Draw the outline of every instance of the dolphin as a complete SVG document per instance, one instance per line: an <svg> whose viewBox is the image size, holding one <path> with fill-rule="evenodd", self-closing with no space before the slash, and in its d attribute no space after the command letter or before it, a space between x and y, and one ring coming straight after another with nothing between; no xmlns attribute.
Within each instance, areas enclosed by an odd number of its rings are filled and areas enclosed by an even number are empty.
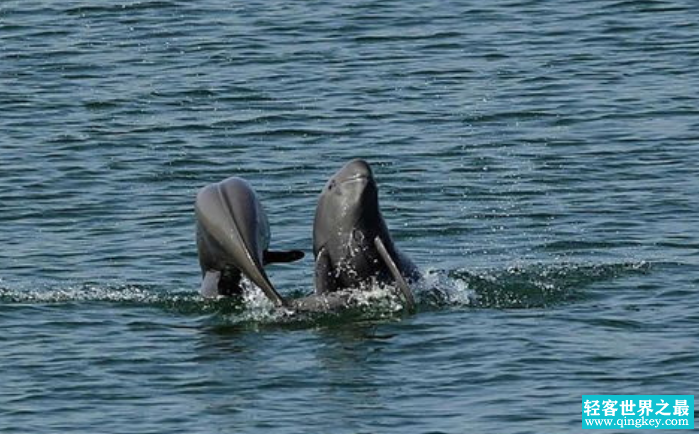
<svg viewBox="0 0 699 434"><path fill-rule="evenodd" d="M417 281L420 277L419 271L413 262L396 248L381 213L378 200L378 188L370 166L365 160L356 159L349 162L331 177L321 192L316 210L313 231L313 250L315 261L315 297L326 296L348 288L358 288L368 284L379 283L386 283L394 285L400 290L409 311L415 310L415 302L410 283ZM299 305L310 304L311 299L295 303Z"/></svg>
<svg viewBox="0 0 699 434"><path fill-rule="evenodd" d="M232 177L219 182L205 186L197 193L195 205L197 250L203 278L200 293L205 297L242 295L241 279L243 275L260 288L269 299L277 306L286 306L287 302L278 292L270 281L263 267L267 264L275 262L292 262L302 258L305 254L299 250L283 251L269 251L270 231L267 216L251 185L242 178Z"/></svg>

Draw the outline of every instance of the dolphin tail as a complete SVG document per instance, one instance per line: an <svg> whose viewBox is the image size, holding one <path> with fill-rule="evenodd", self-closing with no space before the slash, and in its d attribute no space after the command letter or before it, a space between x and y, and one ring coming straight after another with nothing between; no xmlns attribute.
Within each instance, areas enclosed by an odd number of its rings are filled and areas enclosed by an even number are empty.
<svg viewBox="0 0 699 434"><path fill-rule="evenodd" d="M409 286L404 277L400 272L394 260L389 253L380 237L377 236L374 240L374 243L378 251L380 256L388 268L403 296L405 300L407 309L410 312L415 312L416 308L415 300L412 291Z"/></svg>
<svg viewBox="0 0 699 434"><path fill-rule="evenodd" d="M266 217L262 208L251 187L242 179L231 178L223 182L205 187L198 193L195 206L198 223L219 246L225 254L230 265L238 269L266 294L265 295L277 306L286 306L287 302L276 290L270 281L263 267L262 253L266 243L267 229ZM211 287L206 287L206 293L212 293Z"/></svg>

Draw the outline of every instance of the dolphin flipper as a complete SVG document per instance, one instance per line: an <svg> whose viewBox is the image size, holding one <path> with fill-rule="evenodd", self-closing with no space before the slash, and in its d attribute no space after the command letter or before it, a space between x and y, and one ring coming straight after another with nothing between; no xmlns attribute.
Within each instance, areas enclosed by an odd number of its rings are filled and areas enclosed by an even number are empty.
<svg viewBox="0 0 699 434"><path fill-rule="evenodd" d="M380 256L386 265L395 280L397 285L405 299L408 311L414 312L416 308L415 300L412 292L404 277L401 273L394 260L390 255L380 237L377 236L374 240L374 243L378 251Z"/></svg>
<svg viewBox="0 0 699 434"><path fill-rule="evenodd" d="M216 298L219 294L218 285L221 275L219 271L210 270L206 272L206 273L202 281L200 289L200 293L203 297L208 298Z"/></svg>
<svg viewBox="0 0 699 434"><path fill-rule="evenodd" d="M316 259L315 272L315 282L316 294L325 294L331 292L335 292L338 288L337 282L333 273L332 266L328 252L323 246L320 250Z"/></svg>
<svg viewBox="0 0 699 434"><path fill-rule="evenodd" d="M296 261L301 259L305 256L304 252L299 250L281 251L275 251L265 250L263 253L263 261L265 265L272 263L287 263Z"/></svg>

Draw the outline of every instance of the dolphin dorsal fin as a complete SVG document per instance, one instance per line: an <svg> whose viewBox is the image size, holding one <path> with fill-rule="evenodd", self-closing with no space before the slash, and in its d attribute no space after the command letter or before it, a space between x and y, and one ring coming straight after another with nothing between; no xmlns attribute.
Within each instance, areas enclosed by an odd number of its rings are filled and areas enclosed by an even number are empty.
<svg viewBox="0 0 699 434"><path fill-rule="evenodd" d="M410 313L416 311L416 306L414 296L409 286L404 277L400 272L394 260L390 255L380 237L377 236L374 240L374 243L378 251L380 256L388 268L403 296L405 300L407 309Z"/></svg>

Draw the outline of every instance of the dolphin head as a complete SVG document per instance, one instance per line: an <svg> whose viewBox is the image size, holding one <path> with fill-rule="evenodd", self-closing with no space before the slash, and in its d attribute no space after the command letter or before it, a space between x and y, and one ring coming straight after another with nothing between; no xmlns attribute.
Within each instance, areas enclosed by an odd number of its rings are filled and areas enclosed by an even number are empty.
<svg viewBox="0 0 699 434"><path fill-rule="evenodd" d="M328 184L330 184L334 182L338 184L343 184L359 180L373 181L373 173L369 164L365 160L359 159L354 159L347 163L333 175ZM330 186L327 184L326 188Z"/></svg>
<svg viewBox="0 0 699 434"><path fill-rule="evenodd" d="M346 223L353 225L358 221L369 211L378 210L378 189L370 166L365 160L355 159L346 164L330 178L324 187L321 197L324 211L331 215L336 224Z"/></svg>
<svg viewBox="0 0 699 434"><path fill-rule="evenodd" d="M316 211L314 226L314 248L321 246L331 236L351 233L356 227L373 228L378 228L383 221L381 216L378 199L378 189L370 165L362 159L356 159L347 163L328 180L321 193Z"/></svg>

